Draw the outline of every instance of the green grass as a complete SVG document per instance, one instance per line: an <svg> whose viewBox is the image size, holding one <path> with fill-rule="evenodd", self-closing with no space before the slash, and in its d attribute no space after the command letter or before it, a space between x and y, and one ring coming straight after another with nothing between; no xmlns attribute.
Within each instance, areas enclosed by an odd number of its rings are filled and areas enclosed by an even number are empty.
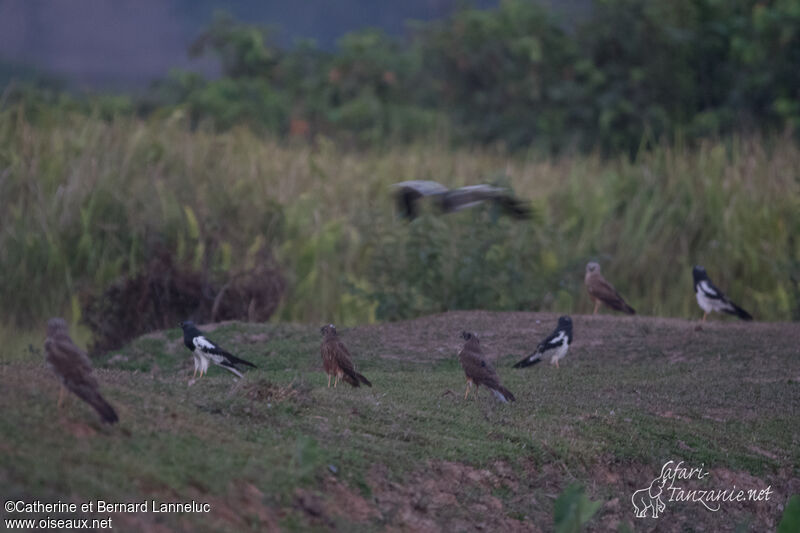
<svg viewBox="0 0 800 533"><path fill-rule="evenodd" d="M417 316L452 309L586 311L591 308L581 282L586 261L599 259L607 276L641 314L688 317L697 311L691 292L691 265L702 262L718 285L760 320L787 320L800 318L800 208L799 147L789 138L731 138L690 146L661 146L634 158L603 158L596 154L550 157L485 148L451 150L444 140L379 150L343 151L324 139L312 146L259 137L243 127L224 133L190 129L180 116L142 120L119 118L109 121L65 113L50 121L29 122L19 107L0 110L0 271L0 299L4 302L0 323L38 329L47 317L64 313L78 324L83 297L100 292L121 276L141 271L160 245L172 251L178 263L206 271L221 280L252 265L260 249L271 250L283 268L289 286L275 319L308 323L334 322L350 325ZM446 217L426 216L409 225L398 220L389 197L390 184L406 179L434 179L450 186L491 181L512 186L517 194L532 201L538 215L530 222L514 223L484 208Z"/></svg>
<svg viewBox="0 0 800 533"><path fill-rule="evenodd" d="M75 399L60 413L54 409L58 387L36 355L4 353L0 370L0 435L0 476L6 495L22 499L136 501L153 497L166 501L209 500L215 510L209 517L167 515L158 519L170 528L237 530L278 525L288 530L333 529L380 530L390 524L423 527L413 520L429 520L447 530L479 521L497 526L510 518L551 530L554 497L575 480L587 487L589 497L605 504L591 523L601 531L614 521L631 522L630 493L653 479L668 458L706 466L713 476L723 470L751 475L775 489L779 497L757 513L751 506L712 514L687 504L669 503L670 519L678 524L733 527L751 520L760 531L774 526L800 462L796 419L800 409L800 365L796 350L800 332L784 324L711 323L699 331L688 321L575 316L576 343L559 371L545 364L522 371L510 369L515 359L556 321L553 314L462 312L433 316L409 322L341 330L341 335L374 388L328 388L320 367L318 326L222 324L207 335L259 366L237 385L226 371L213 367L208 377L187 388L192 363L176 329L143 338L97 362L105 395L120 411L120 425L102 428L86 405ZM462 326L477 329L506 386L517 395L517 403L500 406L483 389L478 399L463 400L464 377L455 358ZM251 495L233 519L221 510L242 497L242 490ZM501 502L498 510L479 511L490 496ZM604 467L619 477L611 480L599 473ZM439 505L450 493L457 503ZM371 514L358 515L360 501Z"/></svg>

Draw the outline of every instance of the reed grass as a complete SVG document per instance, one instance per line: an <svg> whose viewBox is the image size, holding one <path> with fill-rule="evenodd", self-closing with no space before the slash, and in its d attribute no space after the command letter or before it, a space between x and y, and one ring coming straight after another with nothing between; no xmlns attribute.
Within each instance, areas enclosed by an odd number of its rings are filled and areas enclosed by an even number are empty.
<svg viewBox="0 0 800 533"><path fill-rule="evenodd" d="M0 111L0 322L16 326L38 326L48 315L65 314L79 321L82 294L101 290L114 279L142 268L155 245L168 247L180 262L221 275L252 264L261 248L273 250L290 283L276 320L351 324L404 317L453 308L527 309L577 313L591 309L581 283L585 262L599 259L606 275L641 314L692 317L698 314L691 283L691 265L704 263L716 284L762 321L799 319L800 227L800 148L789 138L733 137L689 147L676 142L629 157L607 158L594 154L548 157L533 151L510 155L496 148L452 149L444 139L360 152L345 151L322 138L311 146L267 138L240 127L223 133L191 129L180 111L168 117L100 119L76 114L45 122L28 120L20 107ZM409 179L433 179L450 186L491 181L506 183L536 206L538 217L516 224L486 208L445 217L425 216L408 225L396 216L389 195L391 183Z"/></svg>

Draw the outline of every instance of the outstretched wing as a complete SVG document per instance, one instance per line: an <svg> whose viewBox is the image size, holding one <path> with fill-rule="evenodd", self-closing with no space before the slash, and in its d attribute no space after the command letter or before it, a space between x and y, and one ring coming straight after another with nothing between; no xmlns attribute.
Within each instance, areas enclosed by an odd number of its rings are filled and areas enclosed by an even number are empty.
<svg viewBox="0 0 800 533"><path fill-rule="evenodd" d="M472 207L486 201L490 201L497 205L506 213L515 218L524 219L531 217L531 209L523 201L511 195L507 189L482 184L480 185L466 186L447 192L442 202L445 212L457 211Z"/></svg>
<svg viewBox="0 0 800 533"><path fill-rule="evenodd" d="M433 181L417 180L396 183L392 186L395 188L394 196L397 207L402 216L407 219L413 219L418 215L419 211L417 203L422 197L445 194L448 190L445 186Z"/></svg>

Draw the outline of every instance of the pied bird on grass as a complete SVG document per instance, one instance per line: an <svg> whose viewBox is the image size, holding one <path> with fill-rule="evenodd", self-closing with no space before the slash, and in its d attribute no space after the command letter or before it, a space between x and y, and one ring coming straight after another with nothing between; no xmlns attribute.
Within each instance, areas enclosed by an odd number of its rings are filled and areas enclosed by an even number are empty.
<svg viewBox="0 0 800 533"><path fill-rule="evenodd" d="M204 336L192 321L187 321L179 323L184 335L184 344L193 354L195 373L194 371L193 379L197 376L198 369L202 378L207 372L210 362L229 371L241 378L243 377L242 373L237 369L236 365L242 365L256 368L256 365L235 356L225 350Z"/></svg>
<svg viewBox="0 0 800 533"><path fill-rule="evenodd" d="M515 400L514 394L502 385L494 367L484 357L477 337L474 333L463 331L462 338L466 341L458 357L466 376L467 384L464 398L467 399L471 386L475 385L476 389L482 385L487 387L500 402L507 403Z"/></svg>
<svg viewBox="0 0 800 533"><path fill-rule="evenodd" d="M485 202L490 202L497 206L506 214L517 219L526 219L531 217L531 209L521 200L511 195L507 189L484 184L461 187L452 190L434 181L414 180L393 184L395 200L399 211L404 218L412 220L419 215L419 209L418 202L423 198L427 197L432 199L442 213L450 213L473 207Z"/></svg>
<svg viewBox="0 0 800 533"><path fill-rule="evenodd" d="M573 330L571 317L565 315L558 318L558 324L555 330L538 344L536 351L514 365L514 368L521 368L533 365L540 362L543 357L551 357L550 362L558 368L560 360L565 357L573 338Z"/></svg>
<svg viewBox="0 0 800 533"><path fill-rule="evenodd" d="M708 314L713 311L719 312L723 312L734 315L745 321L753 320L753 317L746 311L734 303L719 289L710 280L704 267L698 265L693 268L694 287L698 304L704 312L702 321L705 322Z"/></svg>

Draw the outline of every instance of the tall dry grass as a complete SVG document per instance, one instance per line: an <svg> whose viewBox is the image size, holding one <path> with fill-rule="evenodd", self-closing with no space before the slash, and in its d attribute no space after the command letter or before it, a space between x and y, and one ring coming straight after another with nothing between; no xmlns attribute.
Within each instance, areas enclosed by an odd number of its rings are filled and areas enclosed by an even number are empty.
<svg viewBox="0 0 800 533"><path fill-rule="evenodd" d="M238 128L225 133L191 130L181 114L145 121L124 118L110 121L72 114L46 123L28 121L20 108L0 112L0 280L1 322L29 327L56 313L79 318L81 293L100 290L114 279L142 268L155 245L170 248L179 261L221 276L252 263L262 247L272 249L288 275L289 290L276 318L296 321L353 323L395 318L452 308L545 309L575 313L590 310L582 285L583 268L587 260L599 259L607 276L643 315L698 316L692 290L691 264L704 263L715 282L760 320L800 319L800 291L800 148L789 139L730 138L693 147L670 145L639 154L635 160L584 155L549 158L534 153L510 155L493 149L452 149L444 142L433 141L365 152L343 151L323 140L313 145L279 142ZM391 183L409 179L433 179L451 186L492 180L511 185L518 195L531 199L540 216L529 222L513 223L487 208L445 217L425 216L408 225L397 218L388 195Z"/></svg>

